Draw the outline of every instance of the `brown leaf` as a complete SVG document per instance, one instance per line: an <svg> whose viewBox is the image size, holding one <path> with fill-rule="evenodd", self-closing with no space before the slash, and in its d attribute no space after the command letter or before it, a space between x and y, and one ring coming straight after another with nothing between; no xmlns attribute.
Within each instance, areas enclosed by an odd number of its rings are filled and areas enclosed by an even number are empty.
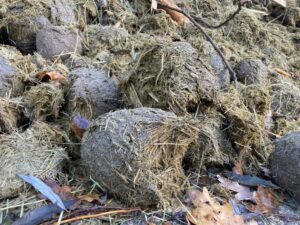
<svg viewBox="0 0 300 225"><path fill-rule="evenodd" d="M245 200L252 200L253 196L253 194L250 189L250 188L239 184L238 182L234 181L232 181L223 177L219 176L218 175L218 179L221 184L221 186L226 188L227 189L238 193L236 195L235 193L235 198L240 201Z"/></svg>
<svg viewBox="0 0 300 225"><path fill-rule="evenodd" d="M228 203L222 205L209 195L208 189L204 187L202 192L195 190L191 190L189 194L189 199L193 205L192 210L188 213L187 217L190 222L196 225L203 225L201 224L212 225L214 224L219 225L244 225L243 217L233 214L233 210L232 206Z"/></svg>
<svg viewBox="0 0 300 225"><path fill-rule="evenodd" d="M258 187L257 191L253 193L253 199L256 204L250 207L249 206L249 210L253 212L261 212L267 214L269 214L273 212L277 209L279 205L279 201L277 199L275 195L271 189L262 187L263 186L258 186Z"/></svg>
<svg viewBox="0 0 300 225"><path fill-rule="evenodd" d="M37 74L37 77L40 81L45 82L50 81L48 80L55 81L62 81L67 79L61 74L59 72L53 71L49 72L43 71Z"/></svg>
<svg viewBox="0 0 300 225"><path fill-rule="evenodd" d="M163 9L170 15L173 20L177 22L178 25L183 25L186 21L186 19L184 15L176 11L166 8L160 7ZM159 3L169 6L173 8L180 9L173 1L174 0L160 0ZM157 1L155 0L156 1L152 1L152 7L157 7Z"/></svg>
<svg viewBox="0 0 300 225"><path fill-rule="evenodd" d="M88 193L90 194L83 195L78 197L80 200L90 202L100 202L99 194L95 193Z"/></svg>
<svg viewBox="0 0 300 225"><path fill-rule="evenodd" d="M55 180L49 179L47 179L43 182L46 183L53 191L54 192L59 195L62 200L65 201L74 200L75 198L71 192L72 191L70 186L60 186Z"/></svg>
<svg viewBox="0 0 300 225"><path fill-rule="evenodd" d="M240 160L238 160L235 164L233 168L233 172L237 174L243 175L243 171L244 161Z"/></svg>

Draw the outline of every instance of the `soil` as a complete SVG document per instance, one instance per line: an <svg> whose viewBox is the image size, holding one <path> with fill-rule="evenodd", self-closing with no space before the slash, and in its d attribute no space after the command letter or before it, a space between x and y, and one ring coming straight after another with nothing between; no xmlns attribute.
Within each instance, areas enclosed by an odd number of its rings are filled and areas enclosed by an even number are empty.
<svg viewBox="0 0 300 225"><path fill-rule="evenodd" d="M224 193L224 189L215 189L216 175L232 169L237 161L242 162L244 174L267 178L261 168L271 168L275 181L299 200L299 182L291 182L292 177L299 177L296 151L299 147L300 115L300 49L299 6L297 2L286 9L268 1L254 1L246 4L234 18L218 29L208 29L205 24L218 25L237 9L235 2L230 0L174 0L178 6L204 20L201 24L217 45L228 62L235 71L238 79L237 85L233 86L233 79L223 61L211 44L190 21L180 25L163 9L151 10L151 0L132 1L116 0L99 1L89 0L0 0L0 208L5 207L8 201L17 202L32 193L15 175L19 173L31 174L42 178L51 177L78 190L78 194L84 194L91 190L111 196L123 206L141 206L145 209L163 210L180 207L178 200L183 201L184 192L192 187L201 188L205 186L214 194ZM76 139L71 125L72 117L79 114L92 121L82 140ZM39 79L39 73L54 73L61 78ZM26 204L11 213L18 216L20 211L29 210L32 205Z"/></svg>

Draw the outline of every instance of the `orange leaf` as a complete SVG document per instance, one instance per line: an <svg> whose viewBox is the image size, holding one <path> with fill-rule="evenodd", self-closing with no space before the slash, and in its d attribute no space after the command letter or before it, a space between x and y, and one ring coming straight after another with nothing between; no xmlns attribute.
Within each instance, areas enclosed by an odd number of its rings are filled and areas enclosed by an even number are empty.
<svg viewBox="0 0 300 225"><path fill-rule="evenodd" d="M57 80L58 81L66 80L66 79L63 75L58 72L53 71L49 72L43 71L37 74L37 77L40 81L45 82L49 81L49 80L53 81Z"/></svg>
<svg viewBox="0 0 300 225"><path fill-rule="evenodd" d="M237 174L243 175L243 170L244 162L241 160L240 160L236 162L233 168L233 172Z"/></svg>
<svg viewBox="0 0 300 225"><path fill-rule="evenodd" d="M180 13L170 9L161 7L162 8L170 15L173 20L177 22L177 24L182 25L186 22L186 19L184 15ZM162 4L169 6L173 8L180 9L173 1L174 0L160 0L159 2ZM152 2L152 7L155 7L155 2L158 2L156 1Z"/></svg>
<svg viewBox="0 0 300 225"><path fill-rule="evenodd" d="M188 220L192 223L196 225L200 225L204 224L209 225L243 225L244 223L242 216L236 215L233 214L233 210L232 206L228 203L222 205L209 195L208 189L204 187L202 192L195 190L191 190L188 195L189 197L189 201L193 204L193 208L187 216Z"/></svg>

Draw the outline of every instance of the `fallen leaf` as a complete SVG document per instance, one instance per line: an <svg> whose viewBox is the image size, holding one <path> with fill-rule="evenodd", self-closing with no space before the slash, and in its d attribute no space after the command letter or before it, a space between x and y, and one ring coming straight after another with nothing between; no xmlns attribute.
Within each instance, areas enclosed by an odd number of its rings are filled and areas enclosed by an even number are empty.
<svg viewBox="0 0 300 225"><path fill-rule="evenodd" d="M260 186L271 188L278 189L279 187L271 182L255 176L245 175L240 175L232 172L228 172L224 174L226 175L225 176L231 180L236 181L239 183L244 185L253 187Z"/></svg>
<svg viewBox="0 0 300 225"><path fill-rule="evenodd" d="M220 182L222 187L224 187L229 190L236 192L238 194L235 194L235 198L240 201L245 200L252 200L253 194L250 189L250 188L239 184L238 182L234 181L232 181L223 177L219 176L217 176L219 181Z"/></svg>
<svg viewBox="0 0 300 225"><path fill-rule="evenodd" d="M44 71L37 73L37 77L40 81L44 82L48 82L49 80L54 81L59 81L66 80L66 78L61 74L59 72L53 71L49 72Z"/></svg>
<svg viewBox="0 0 300 225"><path fill-rule="evenodd" d="M151 10L157 10L158 3L157 0L152 0L151 5Z"/></svg>
<svg viewBox="0 0 300 225"><path fill-rule="evenodd" d="M54 204L55 204L64 210L66 209L60 197L55 193L54 193L52 189L42 181L39 179L33 176L28 175L18 175L22 180L28 183L34 187L35 189L41 193Z"/></svg>
<svg viewBox="0 0 300 225"><path fill-rule="evenodd" d="M237 174L243 175L243 170L244 162L242 160L238 160L235 164L233 168L233 172Z"/></svg>
<svg viewBox="0 0 300 225"><path fill-rule="evenodd" d="M242 216L238 215L234 215L232 206L228 203L222 204L222 205L209 195L208 189L204 187L203 192L196 190L191 190L188 195L189 201L192 203L193 207L190 212L187 216L187 219L192 223L196 225L204 225L202 224L211 225L215 224L218 225L243 225L244 223Z"/></svg>
<svg viewBox="0 0 300 225"><path fill-rule="evenodd" d="M71 192L72 192L72 190L70 186L60 186L55 180L51 179L46 179L44 182L57 194L58 194L63 201L66 201L75 199L75 198Z"/></svg>
<svg viewBox="0 0 300 225"><path fill-rule="evenodd" d="M80 200L89 202L93 202L97 201L95 202L100 202L99 194L95 193L88 193L90 194L83 195L78 197Z"/></svg>
<svg viewBox="0 0 300 225"><path fill-rule="evenodd" d="M64 210L61 208L54 204L47 204L49 205L44 205L38 208L32 210L28 212L22 217L16 220L12 225L37 225L42 223L51 219L56 215L62 212ZM73 208L73 207L77 202L77 200L71 200L69 201L64 201L63 203L66 208L69 209Z"/></svg>
<svg viewBox="0 0 300 225"><path fill-rule="evenodd" d="M262 187L263 186L258 186L258 190L253 193L253 199L256 204L257 205L250 206L249 209L250 211L255 212L261 212L267 214L273 213L278 207L279 206L279 202L271 189Z"/></svg>
<svg viewBox="0 0 300 225"><path fill-rule="evenodd" d="M178 12L162 6L162 5L166 5L173 8L177 9L181 9L172 1L174 0L160 0L159 2L155 0L156 1L152 1L152 7L157 8L157 7L163 9L170 15L173 20L177 22L178 25L183 25L186 21L186 17L182 14ZM161 5L159 4L160 2L161 4Z"/></svg>
<svg viewBox="0 0 300 225"><path fill-rule="evenodd" d="M84 133L90 124L90 121L85 118L78 113L72 118L71 127L72 130L77 138L81 140L83 136Z"/></svg>

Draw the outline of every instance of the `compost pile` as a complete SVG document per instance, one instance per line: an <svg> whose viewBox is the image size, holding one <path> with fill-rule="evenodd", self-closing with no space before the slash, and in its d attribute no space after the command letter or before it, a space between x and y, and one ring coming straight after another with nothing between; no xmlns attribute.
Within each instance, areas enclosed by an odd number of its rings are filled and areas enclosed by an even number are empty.
<svg viewBox="0 0 300 225"><path fill-rule="evenodd" d="M119 219L120 224L245 224L249 223L297 224L300 220L300 214L296 212L300 199L300 23L300 1L289 2L285 5L280 1L255 1L243 2L243 6L234 17L218 28L212 28L229 18L238 8L238 2L227 0L150 1L108 0L0 0L0 223L9 224L34 208L49 204L20 179L20 175L31 175L42 180L50 179L73 190L73 194L82 200L94 196L88 204L97 200L101 206L141 207L142 212ZM82 224L106 224L107 218L84 220ZM182 9L193 17L194 21L163 5ZM204 29L205 34L196 27L195 22ZM38 224L49 221L55 217L46 220L29 224ZM108 199L104 201L95 197L101 195ZM213 45L212 41L218 46L219 53Z"/></svg>

